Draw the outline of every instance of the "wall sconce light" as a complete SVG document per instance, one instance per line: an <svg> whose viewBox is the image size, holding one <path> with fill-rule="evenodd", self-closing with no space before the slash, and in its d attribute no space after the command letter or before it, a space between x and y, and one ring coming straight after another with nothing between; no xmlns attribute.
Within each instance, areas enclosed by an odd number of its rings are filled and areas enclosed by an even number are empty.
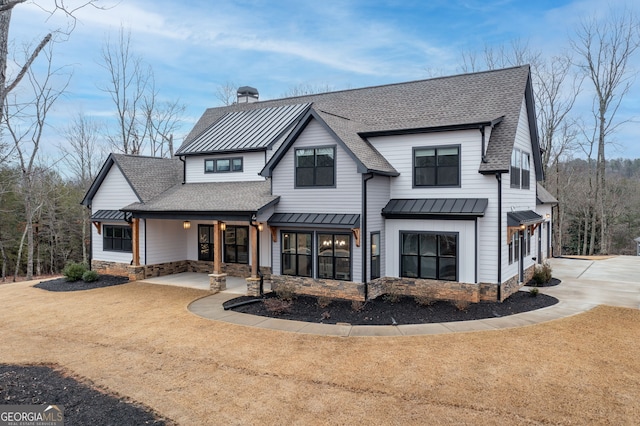
<svg viewBox="0 0 640 426"><path fill-rule="evenodd" d="M550 219L550 215L548 212L545 216L546 219Z"/></svg>
<svg viewBox="0 0 640 426"><path fill-rule="evenodd" d="M263 223L259 223L257 227L259 232L262 232L264 229L264 225Z"/></svg>
<svg viewBox="0 0 640 426"><path fill-rule="evenodd" d="M183 229L187 230L190 229L191 225L190 221L186 220L187 221L183 221Z"/></svg>
<svg viewBox="0 0 640 426"><path fill-rule="evenodd" d="M521 230L525 230L526 226L523 224L521 224L520 227Z"/></svg>
<svg viewBox="0 0 640 426"><path fill-rule="evenodd" d="M225 231L226 229L226 223L222 222L219 222L220 229L221 231Z"/></svg>

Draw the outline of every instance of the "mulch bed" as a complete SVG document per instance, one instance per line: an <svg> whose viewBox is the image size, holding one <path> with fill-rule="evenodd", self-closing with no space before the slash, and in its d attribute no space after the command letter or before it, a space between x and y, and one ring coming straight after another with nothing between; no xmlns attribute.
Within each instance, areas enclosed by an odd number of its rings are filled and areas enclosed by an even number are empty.
<svg viewBox="0 0 640 426"><path fill-rule="evenodd" d="M518 291L501 303L483 302L457 307L450 302L438 301L426 306L417 302L414 297L400 297L393 301L384 296L364 303L356 303L334 300L324 307L320 306L318 297L298 296L282 311L267 310L267 304L279 302L268 302L269 299L277 299L274 293L267 294L264 299L258 302L232 308L232 311L268 317L327 324L346 323L354 325L394 325L432 323L473 320L506 316L547 307L556 304L558 299L541 293L534 297L528 291ZM227 307L239 302L256 299L253 297L243 296L225 302L223 306Z"/></svg>
<svg viewBox="0 0 640 426"><path fill-rule="evenodd" d="M534 280L530 280L526 285L530 287L550 287L559 285L562 281L556 278L552 278L551 280L545 283L539 284L537 284Z"/></svg>
<svg viewBox="0 0 640 426"><path fill-rule="evenodd" d="M122 398L106 394L61 373L47 366L0 365L0 404L17 405L27 404L38 405L50 404L64 406L64 424L75 425L172 425L176 423L162 417L149 408Z"/></svg>
<svg viewBox="0 0 640 426"><path fill-rule="evenodd" d="M123 284L129 282L128 277L125 277L105 274L99 276L98 280L91 282L87 282L80 280L71 282L66 280L65 278L61 278L40 282L33 287L51 291L58 292L62 292L86 290Z"/></svg>

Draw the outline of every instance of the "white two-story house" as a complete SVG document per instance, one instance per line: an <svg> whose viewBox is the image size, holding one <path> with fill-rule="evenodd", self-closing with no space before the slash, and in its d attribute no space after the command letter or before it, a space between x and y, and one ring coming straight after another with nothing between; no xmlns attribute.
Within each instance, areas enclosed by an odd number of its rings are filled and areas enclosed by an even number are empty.
<svg viewBox="0 0 640 426"><path fill-rule="evenodd" d="M258 102L256 90L245 86L239 90L238 104L207 110L171 160L111 154L82 202L91 208L94 224L92 266L138 278L184 271L208 272L214 281L227 274L250 278L249 293L256 293L255 283L261 273L271 279L272 287L290 286L300 293L358 300L373 298L387 292L476 301L505 299L530 278L534 265L550 255L550 206L557 202L536 182L543 179L529 67L513 68L381 86Z"/></svg>

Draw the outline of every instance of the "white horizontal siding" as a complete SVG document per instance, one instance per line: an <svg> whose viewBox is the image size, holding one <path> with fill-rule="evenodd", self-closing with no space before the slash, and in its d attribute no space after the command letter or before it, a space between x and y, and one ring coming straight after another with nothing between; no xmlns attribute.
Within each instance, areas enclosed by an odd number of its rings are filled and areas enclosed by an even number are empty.
<svg viewBox="0 0 640 426"><path fill-rule="evenodd" d="M96 229L92 225L92 259L97 260L130 264L133 258L131 252L107 251L103 251L103 237L104 233L103 230L104 225L129 226L127 223L121 222L104 222L102 225L102 230L101 234L98 234Z"/></svg>
<svg viewBox="0 0 640 426"><path fill-rule="evenodd" d="M401 245L400 236L401 231L428 232L458 232L458 281L466 283L475 283L475 226L474 221L427 220L387 220L386 223L386 275L392 277L400 277L400 249Z"/></svg>
<svg viewBox="0 0 640 426"><path fill-rule="evenodd" d="M279 212L314 213L346 213L359 214L361 210L361 191L362 181L361 174L357 172L356 165L349 155L326 131L316 120L312 120L279 162L272 174L272 182L273 194L280 195L280 200L275 209ZM294 164L295 148L310 147L320 147L322 146L336 146L336 186L331 188L295 188L295 169Z"/></svg>
<svg viewBox="0 0 640 426"><path fill-rule="evenodd" d="M367 267L367 279L370 278L371 243L370 238L372 232L380 232L380 272L382 277L386 276L385 271L386 265L385 261L386 257L385 242L386 238L385 231L385 218L381 215L381 211L388 202L390 198L390 178L383 176L376 176L367 182L367 230L366 241L367 253L366 257Z"/></svg>
<svg viewBox="0 0 640 426"><path fill-rule="evenodd" d="M211 182L246 181L259 181L265 179L259 175L265 164L265 152L248 152L232 154L193 156L186 157L186 183ZM204 173L205 159L213 159L238 158L243 157L243 172Z"/></svg>
<svg viewBox="0 0 640 426"><path fill-rule="evenodd" d="M147 236L146 238L147 252L146 260L147 264L154 264L185 260L187 252L186 247L186 236L187 230L183 230L183 222L176 220L157 220L147 219Z"/></svg>

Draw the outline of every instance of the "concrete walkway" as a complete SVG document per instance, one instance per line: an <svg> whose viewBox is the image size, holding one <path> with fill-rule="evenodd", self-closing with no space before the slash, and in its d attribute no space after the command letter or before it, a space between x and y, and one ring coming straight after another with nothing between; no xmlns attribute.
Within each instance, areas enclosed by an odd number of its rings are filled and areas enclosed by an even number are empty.
<svg viewBox="0 0 640 426"><path fill-rule="evenodd" d="M189 309L192 313L209 319L236 324L284 331L333 336L394 336L435 334L502 329L535 324L566 317L587 311L600 304L640 309L640 257L621 256L604 260L552 259L553 276L563 281L559 286L542 288L541 292L560 299L558 304L539 310L503 317L469 321L391 326L339 325L311 323L270 318L223 310L222 303L238 296L227 291L202 298L190 304ZM523 291L530 290L524 286Z"/></svg>

